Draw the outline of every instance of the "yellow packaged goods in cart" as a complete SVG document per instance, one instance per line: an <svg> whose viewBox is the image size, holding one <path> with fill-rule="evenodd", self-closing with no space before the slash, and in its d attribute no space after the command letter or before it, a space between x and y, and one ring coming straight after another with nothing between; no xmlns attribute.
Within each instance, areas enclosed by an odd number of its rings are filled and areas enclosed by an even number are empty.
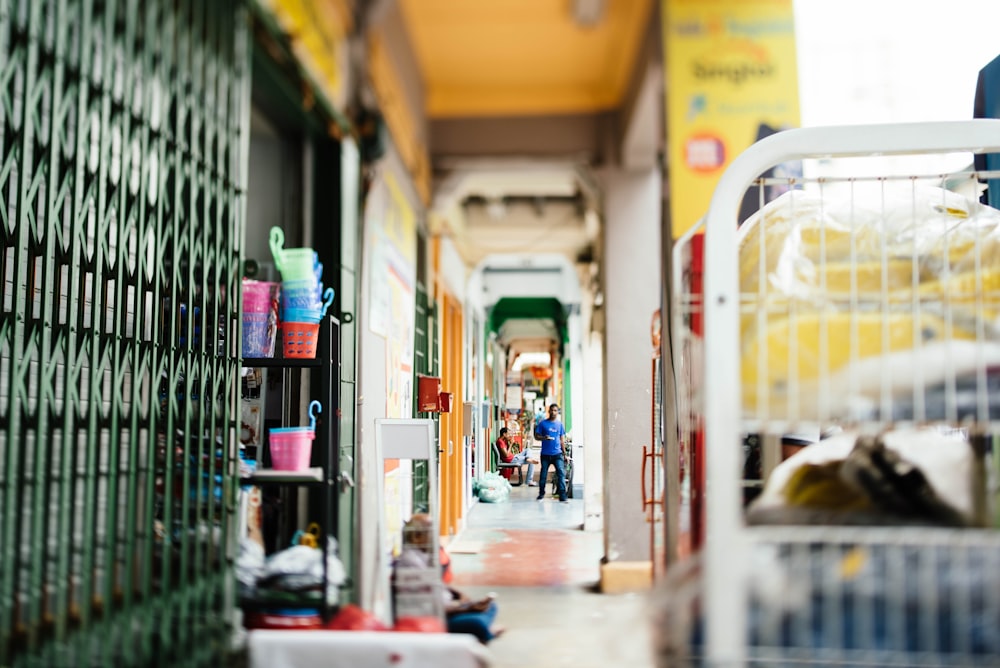
<svg viewBox="0 0 1000 668"><path fill-rule="evenodd" d="M929 419L937 409L920 397L946 381L952 382L985 367L1000 364L1000 212L958 193L913 182L874 181L870 183L814 184L811 190L791 190L761 209L741 227L739 235L741 307L741 369L744 411L776 419L806 420L871 417L893 405L915 406ZM919 387L914 388L914 368L918 369Z"/></svg>

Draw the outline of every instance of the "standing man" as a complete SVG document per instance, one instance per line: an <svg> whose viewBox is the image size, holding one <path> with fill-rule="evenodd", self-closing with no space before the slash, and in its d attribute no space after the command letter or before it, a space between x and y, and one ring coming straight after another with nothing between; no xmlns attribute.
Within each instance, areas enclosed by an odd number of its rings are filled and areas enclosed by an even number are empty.
<svg viewBox="0 0 1000 668"><path fill-rule="evenodd" d="M565 485L565 463L563 453L565 437L565 429L559 418L560 414L560 407L554 403L549 406L548 418L536 423L534 435L537 440L541 441L541 468L539 482L539 494L536 500L542 500L545 495L545 484L550 463L554 466L559 499L560 503L568 503Z"/></svg>

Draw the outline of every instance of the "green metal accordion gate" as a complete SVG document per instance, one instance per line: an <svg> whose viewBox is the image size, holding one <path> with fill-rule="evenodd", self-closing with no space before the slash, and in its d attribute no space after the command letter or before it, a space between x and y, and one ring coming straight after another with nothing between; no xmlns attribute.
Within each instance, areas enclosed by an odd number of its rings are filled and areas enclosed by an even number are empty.
<svg viewBox="0 0 1000 668"><path fill-rule="evenodd" d="M434 316L435 306L433 301L422 281L418 280L416 284L414 348L414 371L413 388L417 387L419 375L437 376L440 372L440 343L438 339ZM413 464L414 468L412 496L414 507L420 509L430 509L430 495L428 463L424 461L418 461ZM419 415L419 405L417 393L413 392L414 415ZM440 431L440 414L425 414L437 422L436 433ZM419 238L419 244L425 244L422 234Z"/></svg>
<svg viewBox="0 0 1000 668"><path fill-rule="evenodd" d="M83 666L218 665L227 644L232 607L231 528L235 518L234 436L239 375L239 290L249 118L249 19L240 0L0 0L0 300L0 666Z"/></svg>

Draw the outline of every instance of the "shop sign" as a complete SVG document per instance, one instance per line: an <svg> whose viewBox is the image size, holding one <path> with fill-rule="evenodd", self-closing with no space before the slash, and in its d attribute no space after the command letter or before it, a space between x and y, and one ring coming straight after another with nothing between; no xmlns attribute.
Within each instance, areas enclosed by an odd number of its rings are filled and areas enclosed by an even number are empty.
<svg viewBox="0 0 1000 668"><path fill-rule="evenodd" d="M707 211L712 193L722 173L734 157L764 134L799 125L798 77L792 0L663 0L663 24L666 59L667 132L672 230L675 239L693 226Z"/></svg>

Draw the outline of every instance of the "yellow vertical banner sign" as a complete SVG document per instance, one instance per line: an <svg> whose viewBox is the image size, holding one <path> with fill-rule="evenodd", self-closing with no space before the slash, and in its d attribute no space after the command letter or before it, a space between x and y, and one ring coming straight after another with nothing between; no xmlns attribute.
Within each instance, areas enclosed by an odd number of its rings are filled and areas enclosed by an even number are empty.
<svg viewBox="0 0 1000 668"><path fill-rule="evenodd" d="M663 26L666 61L667 131L672 229L675 239L691 228L705 213L720 175L737 154L765 135L799 125L798 77L792 0L663 0Z"/></svg>

